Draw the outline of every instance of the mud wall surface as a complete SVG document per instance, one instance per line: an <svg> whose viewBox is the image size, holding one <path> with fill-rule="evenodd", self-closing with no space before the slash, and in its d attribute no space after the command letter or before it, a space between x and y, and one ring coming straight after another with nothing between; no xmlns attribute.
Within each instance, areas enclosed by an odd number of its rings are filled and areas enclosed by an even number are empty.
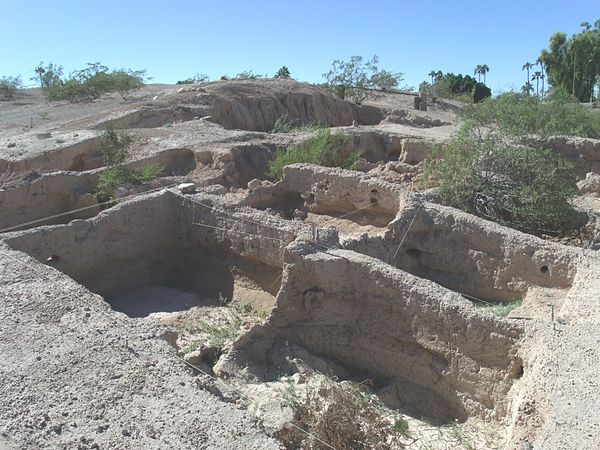
<svg viewBox="0 0 600 450"><path fill-rule="evenodd" d="M452 289L466 294L488 300L504 302L522 298L530 286L536 286L565 289L571 286L577 269L579 251L574 248L546 241L530 235L506 228L452 208L430 203L423 203L421 207L416 204L406 208L390 226L392 231L389 241L391 248L387 245L387 257L396 266L422 277L427 278ZM400 250L398 247L404 236L406 236ZM414 217L412 228L408 229Z"/></svg>
<svg viewBox="0 0 600 450"><path fill-rule="evenodd" d="M162 151L155 155L150 157L136 160L127 164L128 167L132 169L141 169L149 165L154 164L159 165L163 168L162 175L167 175L171 176L176 175L185 175L196 168L197 163L195 158L195 154L192 150L185 148L174 148Z"/></svg>
<svg viewBox="0 0 600 450"><path fill-rule="evenodd" d="M413 195L396 185L377 179L373 179L360 175L355 172L334 168L324 168L308 164L293 164L284 168L283 179L278 188L281 193L298 193L305 201L308 209L315 214L345 214L357 212L374 216L386 216L391 222L403 204L411 199ZM353 215L349 215L349 220L353 220Z"/></svg>
<svg viewBox="0 0 600 450"><path fill-rule="evenodd" d="M89 174L61 173L54 173L46 175L42 175L37 179L15 184L5 189L0 190L0 230L9 228L14 229L21 229L44 225L59 223L66 223L72 219L93 217L100 208L94 207L98 202L93 194L96 184L96 176ZM80 208L87 208L85 210L44 220L38 220L44 218Z"/></svg>
<svg viewBox="0 0 600 450"><path fill-rule="evenodd" d="M299 244L293 244L288 250L282 285L274 312L265 326L256 328L237 342L234 351L219 364L218 370L226 372L231 363L249 367L258 378L286 370L277 354L280 342L286 342L287 348L298 348L341 365L350 373L373 378L385 401L392 406L403 408L437 422L461 419L473 414L489 418L503 415L505 411L505 398L514 378L521 377L522 367L515 345L522 331L518 325L479 313L457 294L369 257L345 250L333 250L326 253L311 253Z"/></svg>
<svg viewBox="0 0 600 450"><path fill-rule="evenodd" d="M160 282L172 270L176 269L173 251L176 241L171 203L165 195L152 195L145 197L141 197L106 211L94 218L83 221L75 221L68 225L59 225L39 228L9 236L6 241L12 248L23 251L45 264L50 257L48 264L65 273L94 292L107 296L133 288L137 285L152 281Z"/></svg>

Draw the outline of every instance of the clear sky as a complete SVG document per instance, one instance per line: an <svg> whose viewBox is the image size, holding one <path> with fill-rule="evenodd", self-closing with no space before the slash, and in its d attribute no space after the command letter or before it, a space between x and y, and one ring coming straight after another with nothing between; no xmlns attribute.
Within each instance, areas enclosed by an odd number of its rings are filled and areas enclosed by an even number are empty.
<svg viewBox="0 0 600 450"><path fill-rule="evenodd" d="M582 21L592 22L600 18L600 0L503 0L360 1L352 0L328 1L254 0L250 1L60 0L0 0L1 21L0 30L0 75L21 75L28 85L35 66L41 61L62 64L67 72L85 67L85 63L99 61L111 68L147 69L154 82L172 83L200 72L214 79L224 74L233 75L245 70L271 75L282 65L288 66L293 77L303 81L320 82L334 59L348 59L351 55L380 56L380 68L405 73L405 83L416 87L432 69L471 75L476 64L487 64L490 68L488 83L496 93L521 86L526 78L520 67L527 61L534 62L554 31L577 32Z"/></svg>

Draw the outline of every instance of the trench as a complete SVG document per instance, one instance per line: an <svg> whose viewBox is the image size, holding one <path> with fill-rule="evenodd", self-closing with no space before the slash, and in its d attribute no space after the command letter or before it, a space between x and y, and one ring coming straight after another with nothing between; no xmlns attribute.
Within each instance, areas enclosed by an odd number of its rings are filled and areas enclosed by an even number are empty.
<svg viewBox="0 0 600 450"><path fill-rule="evenodd" d="M45 173L31 172L20 180L12 182L0 190L0 230L6 231L24 229L45 225L65 224L75 219L85 219L96 216L101 210L95 195L100 169L86 172L63 172ZM163 151L153 156L126 164L132 169L139 169L152 164L157 164L163 167L160 177L185 175L197 168L193 150L182 148L175 148Z"/></svg>

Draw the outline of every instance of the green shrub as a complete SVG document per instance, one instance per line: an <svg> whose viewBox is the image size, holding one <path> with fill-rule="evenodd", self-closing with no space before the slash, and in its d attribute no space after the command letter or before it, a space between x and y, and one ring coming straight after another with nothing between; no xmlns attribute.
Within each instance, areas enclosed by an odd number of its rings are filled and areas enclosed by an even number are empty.
<svg viewBox="0 0 600 450"><path fill-rule="evenodd" d="M276 179L280 179L282 175L284 166L297 163L307 163L330 167L338 167L351 169L360 157L361 151L354 151L349 148L349 137L339 132L331 134L329 129L325 129L317 132L315 136L306 141L287 149L280 149L276 152L275 159L269 163L269 172L272 177Z"/></svg>
<svg viewBox="0 0 600 450"><path fill-rule="evenodd" d="M157 165L149 165L139 170L130 169L124 165L129 155L129 147L132 141L130 136L123 132L118 133L113 130L107 130L100 137L100 149L103 156L103 160L107 167L99 176L98 183L96 187L96 196L100 202L106 202L114 199L117 187L129 183L136 185L142 185L156 179L162 171L164 167Z"/></svg>
<svg viewBox="0 0 600 450"><path fill-rule="evenodd" d="M439 186L439 197L441 202L487 219L533 234L560 234L577 226L578 216L568 201L577 193L575 184L576 174L574 165L553 151L542 148L511 145L503 135L493 132L485 132L467 124L447 146L438 146L433 149L432 156L425 164L423 183Z"/></svg>
<svg viewBox="0 0 600 450"><path fill-rule="evenodd" d="M488 99L477 105L470 105L466 107L463 113L465 119L471 120L479 125L496 125L505 133L516 136L521 136L533 134L541 136L562 135L572 135L593 138L600 138L600 114L581 105L572 98L564 95L555 95L544 101L537 97L519 93L509 92L498 96L493 99Z"/></svg>
<svg viewBox="0 0 600 450"><path fill-rule="evenodd" d="M108 129L99 137L99 146L105 165L110 166L116 166L125 163L129 154L129 147L132 141L131 137L126 132L117 132L111 129Z"/></svg>
<svg viewBox="0 0 600 450"><path fill-rule="evenodd" d="M12 99L14 94L16 90L22 86L21 76L15 77L0 77L0 96L6 99Z"/></svg>
<svg viewBox="0 0 600 450"><path fill-rule="evenodd" d="M56 66L51 63L44 67L42 62L35 70L40 84L45 95L48 100L68 100L72 102L92 101L107 93L118 92L124 100L128 92L138 89L144 86L145 71L134 71L127 69L114 70L110 73L107 67L97 63L89 63L87 68L74 72L68 77L63 77L62 66Z"/></svg>

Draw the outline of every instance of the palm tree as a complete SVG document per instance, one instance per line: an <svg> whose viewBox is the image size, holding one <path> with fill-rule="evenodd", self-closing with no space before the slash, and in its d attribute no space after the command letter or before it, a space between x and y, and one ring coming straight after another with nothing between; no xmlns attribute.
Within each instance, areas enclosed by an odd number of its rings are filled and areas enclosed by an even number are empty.
<svg viewBox="0 0 600 450"><path fill-rule="evenodd" d="M534 67L534 64L530 63L531 62L527 62L522 66L522 70L527 70L527 76L526 83L529 83L530 79L530 69Z"/></svg>
<svg viewBox="0 0 600 450"><path fill-rule="evenodd" d="M539 96L539 81L542 75L540 71L536 71L533 75L531 80L534 81L535 79L536 83L536 96Z"/></svg>
<svg viewBox="0 0 600 450"><path fill-rule="evenodd" d="M282 66L282 67L278 69L275 75L275 78L282 78L287 79L291 78L290 72L289 70L286 66Z"/></svg>
<svg viewBox="0 0 600 450"><path fill-rule="evenodd" d="M474 70L474 75L476 75L478 76L478 80L480 83L481 73L482 65L477 65Z"/></svg>
<svg viewBox="0 0 600 450"><path fill-rule="evenodd" d="M435 70L433 70L427 75L431 77L431 83L433 86L434 82L434 78L436 77L437 73Z"/></svg>
<svg viewBox="0 0 600 450"><path fill-rule="evenodd" d="M541 73L542 87L541 91L542 99L544 96L544 81L545 77L544 68L544 64L541 58L541 57L536 60L536 64L538 64L539 65L541 69Z"/></svg>
<svg viewBox="0 0 600 450"><path fill-rule="evenodd" d="M486 75L489 71L490 70L488 66L486 64L482 64L480 68L480 73L483 75L484 79L484 84L486 84Z"/></svg>

